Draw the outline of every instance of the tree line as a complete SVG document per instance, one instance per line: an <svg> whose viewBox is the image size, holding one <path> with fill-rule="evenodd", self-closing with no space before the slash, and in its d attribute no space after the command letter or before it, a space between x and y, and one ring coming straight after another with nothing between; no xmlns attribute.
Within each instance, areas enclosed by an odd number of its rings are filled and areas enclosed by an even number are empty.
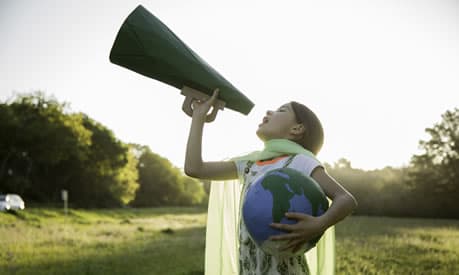
<svg viewBox="0 0 459 275"><path fill-rule="evenodd" d="M0 103L0 193L16 193L22 195L27 202L52 204L61 202L61 190L68 190L70 204L76 207L86 207L154 206L165 205L195 205L205 203L207 194L202 183L183 174L179 168L175 167L166 159L154 153L146 146L135 144L127 144L117 139L111 130L83 113L71 113L67 103L61 103L41 92L37 92L30 94L20 94L9 100Z"/></svg>
<svg viewBox="0 0 459 275"><path fill-rule="evenodd" d="M78 207L116 207L125 206L142 207L176 205L206 205L210 184L188 177L168 160L151 151L147 145L127 144L117 139L111 130L83 113L71 113L67 103L62 103L39 92L29 94L20 94L0 104L0 193L17 193L25 197L28 202L45 203L60 203L62 189L69 191L71 205ZM412 156L410 163L407 167L389 167L369 171L353 168L349 160L342 159L333 164L325 164L327 171L352 193L358 201L357 215L376 215L451 218L459 218L459 208L455 205L459 198L459 108L443 113L440 121L426 130L430 138L419 142L423 153Z"/></svg>
<svg viewBox="0 0 459 275"><path fill-rule="evenodd" d="M459 108L447 111L441 115L441 120L425 130L429 137L428 140L422 140L418 143L423 153L412 156L409 165L397 168L391 167L369 171L353 168L349 160L341 159L333 165L327 164L327 170L333 176L355 196L359 204L355 214L366 215L404 216L438 218L459 218L459 208L457 204L459 200Z"/></svg>

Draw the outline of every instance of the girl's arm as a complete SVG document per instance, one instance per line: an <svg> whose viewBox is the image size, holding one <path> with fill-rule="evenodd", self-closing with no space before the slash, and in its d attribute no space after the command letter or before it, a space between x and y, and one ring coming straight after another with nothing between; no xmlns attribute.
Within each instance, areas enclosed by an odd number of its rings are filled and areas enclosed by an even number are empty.
<svg viewBox="0 0 459 275"><path fill-rule="evenodd" d="M195 102L193 105L193 112L192 121L187 144L184 170L187 175L193 177L203 179L221 180L234 179L238 178L237 169L234 162L229 161L211 162L204 162L202 159L202 141L203 129L207 114L218 96L218 89L216 89L210 99L204 102Z"/></svg>
<svg viewBox="0 0 459 275"><path fill-rule="evenodd" d="M288 224L275 223L271 225L272 227L289 232L287 234L272 236L271 240L289 240L286 246L281 249L286 250L292 249L293 252L298 251L305 243L324 232L329 227L337 223L350 214L357 207L357 203L354 197L349 192L330 176L328 175L323 167L318 167L313 171L311 176L317 181L326 194L332 201L332 203L328 210L322 215L318 217L308 215L301 213L286 213L286 217L290 219L294 219L298 221L297 223L292 225Z"/></svg>
<svg viewBox="0 0 459 275"><path fill-rule="evenodd" d="M323 167L318 167L313 171L311 176L318 182L325 193L332 201L332 203L330 207L319 219L321 226L324 230L333 225L337 223L353 212L357 206L357 202L353 196L343 187L327 173Z"/></svg>

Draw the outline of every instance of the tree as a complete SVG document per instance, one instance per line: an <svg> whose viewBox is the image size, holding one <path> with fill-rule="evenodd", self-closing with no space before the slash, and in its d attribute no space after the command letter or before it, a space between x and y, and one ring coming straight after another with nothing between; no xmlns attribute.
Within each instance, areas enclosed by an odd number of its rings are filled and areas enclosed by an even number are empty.
<svg viewBox="0 0 459 275"><path fill-rule="evenodd" d="M79 204L88 207L105 207L122 206L134 199L136 189L138 188L138 183L137 160L134 156L129 146L120 141L114 136L113 132L101 124L93 120L87 116L83 115L83 126L92 133L91 138L91 142L87 156L85 160L79 163L80 176L73 178L73 182L68 188L72 190Z"/></svg>
<svg viewBox="0 0 459 275"><path fill-rule="evenodd" d="M111 130L83 113L71 113L66 103L62 103L39 92L19 95L14 100L0 104L0 168L0 193L18 193L26 198L28 202L47 203L60 202L61 189L69 190L69 202L75 207L117 207L125 205L133 201L133 206L190 205L201 204L208 198L202 183L186 176L166 159L154 153L146 146L128 145L117 139Z"/></svg>
<svg viewBox="0 0 459 275"><path fill-rule="evenodd" d="M49 199L61 190L55 190L56 182L65 182L67 177L60 178L62 170L58 168L62 163L80 161L85 158L90 140L91 133L82 124L83 117L81 115L65 114L66 104L62 104L53 98L46 98L42 92L20 95L10 103L0 104L0 129L2 133L0 137L0 188L7 192L15 192L25 195L30 199L39 201Z"/></svg>
<svg viewBox="0 0 459 275"><path fill-rule="evenodd" d="M99 206L110 207L123 205L133 199L137 185L137 178L136 159L129 150L129 147L118 140L109 129L82 113L70 113L65 103L60 103L53 98L48 98L41 92L19 95L13 101L0 104L0 170L0 192L12 192L21 194L29 201L45 203L60 201L61 190L66 188L70 193L70 201L73 205L81 207L94 207Z"/></svg>
<svg viewBox="0 0 459 275"><path fill-rule="evenodd" d="M400 168L386 167L382 169L370 170L369 171L355 168L352 168L351 163L348 159L341 158L333 165L325 164L327 171L355 197L358 202L358 207L354 213L361 215L379 215L402 216L415 216L419 214L409 199L410 197L410 188L405 184L407 176L407 172L406 168Z"/></svg>
<svg viewBox="0 0 459 275"><path fill-rule="evenodd" d="M459 198L459 109L455 108L454 110L445 112L442 116L442 120L426 130L430 137L427 141L421 140L419 144L424 153L412 157L411 164L411 168L409 184L417 190L417 196L421 204L425 204L426 211L429 211L431 215L446 217L459 217L459 212L456 205Z"/></svg>
<svg viewBox="0 0 459 275"><path fill-rule="evenodd" d="M190 205L201 204L207 197L201 182L186 176L176 167L174 167L170 161L152 152L148 146L132 145L134 148L134 154L138 159L139 182L140 186L136 193L135 199L132 203L133 206L145 207L150 206L175 205Z"/></svg>
<svg viewBox="0 0 459 275"><path fill-rule="evenodd" d="M183 187L183 191L178 199L178 203L181 205L195 205L202 204L208 200L208 195L206 192L205 187L203 182L197 180L187 176L182 176L181 179L182 182L181 185Z"/></svg>

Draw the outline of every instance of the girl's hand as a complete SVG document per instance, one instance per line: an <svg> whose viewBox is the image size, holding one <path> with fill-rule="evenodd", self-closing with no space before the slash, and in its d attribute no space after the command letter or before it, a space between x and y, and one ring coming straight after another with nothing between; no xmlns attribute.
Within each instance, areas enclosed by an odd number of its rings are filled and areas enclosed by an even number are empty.
<svg viewBox="0 0 459 275"><path fill-rule="evenodd" d="M219 92L218 88L214 90L213 94L209 99L204 101L200 100L194 100L192 103L193 115L193 119L198 119L204 121L206 121L208 113L210 109L213 105L218 97Z"/></svg>
<svg viewBox="0 0 459 275"><path fill-rule="evenodd" d="M290 219L295 219L299 221L295 224L290 224L272 223L270 227L289 232L282 235L271 236L269 240L278 241L287 241L285 246L280 249L284 251L292 249L293 254L294 253L301 249L307 242L324 232L326 228L322 223L319 217L312 216L301 213L286 213L285 216Z"/></svg>

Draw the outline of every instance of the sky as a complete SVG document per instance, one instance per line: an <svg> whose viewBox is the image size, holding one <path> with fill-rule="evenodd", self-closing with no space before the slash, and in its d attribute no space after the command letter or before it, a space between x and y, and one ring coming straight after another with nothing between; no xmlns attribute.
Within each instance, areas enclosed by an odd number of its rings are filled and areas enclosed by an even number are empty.
<svg viewBox="0 0 459 275"><path fill-rule="evenodd" d="M49 1L0 0L0 100L5 101L17 94L40 90L62 102L68 102L72 112L83 112L111 129L120 140L149 146L153 151L167 158L178 167L183 167L186 143L191 120L180 110L183 98L179 90L111 63L108 57L116 35L124 19L140 4L156 16L201 57L256 104L248 116L226 109L218 114L216 121L205 125L203 140L203 160L219 160L261 149L263 145L254 132L266 112L292 100L304 103L316 113L322 122L325 133L324 147L317 157L324 162L333 163L342 157L350 160L354 168L376 169L388 166L400 167L408 164L412 155L420 153L419 140L428 138L424 129L440 121L443 113L459 106L459 2L454 0L294 1L183 1L171 0L149 1Z"/></svg>

